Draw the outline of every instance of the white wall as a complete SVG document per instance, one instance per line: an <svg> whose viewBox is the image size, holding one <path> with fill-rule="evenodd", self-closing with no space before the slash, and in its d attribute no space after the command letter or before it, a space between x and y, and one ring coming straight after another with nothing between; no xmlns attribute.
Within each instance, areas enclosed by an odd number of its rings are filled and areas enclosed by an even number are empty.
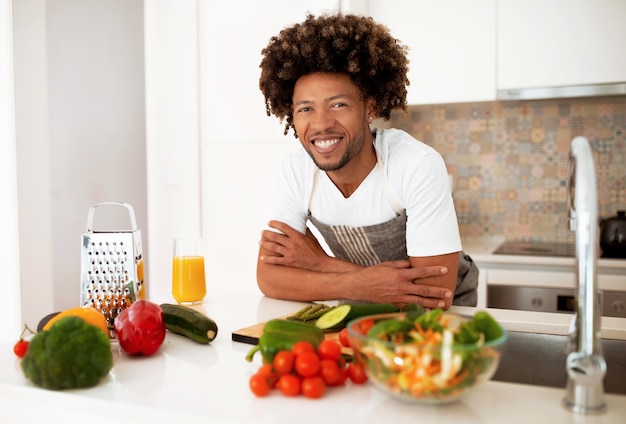
<svg viewBox="0 0 626 424"><path fill-rule="evenodd" d="M194 0L175 1L154 0L146 2L144 7L145 21L146 111L147 147L148 234L150 255L146 263L150 277L147 283L149 298L162 299L170 297L172 246L174 236L201 235L199 126L198 37L198 2Z"/></svg>
<svg viewBox="0 0 626 424"><path fill-rule="evenodd" d="M15 100L15 120L19 218L19 250L21 261L20 272L21 294L21 319L33 329L42 316L54 310L54 287L51 201L50 142L48 131L48 96L46 24L46 0L23 0L13 2L13 37Z"/></svg>
<svg viewBox="0 0 626 424"><path fill-rule="evenodd" d="M53 311L78 306L80 291L80 238L86 227L87 213L90 206L103 201L126 201L134 206L139 229L147 228L143 27L143 0L21 0L14 2L15 105L21 265L22 315L23 321L34 327L42 316ZM128 217L109 217L102 228L128 226Z"/></svg>
<svg viewBox="0 0 626 424"><path fill-rule="evenodd" d="M298 146L292 134L283 137L283 128L276 118L266 116L263 98L258 88L260 54L270 37L286 26L304 20L306 11L317 12L338 8L337 0L317 0L301 1L279 0L223 2L158 0L146 2L146 40L148 179L150 242L151 256L149 260L151 296L170 297L171 240L177 233L200 231L205 239L205 258L209 294L212 287L228 287L240 290L258 290L255 276L258 241L263 222L263 205L267 198L269 184L278 163L285 154Z"/></svg>
<svg viewBox="0 0 626 424"><path fill-rule="evenodd" d="M0 322L0 343L16 340L19 335L21 324L21 313L19 285L18 221L17 210L17 183L15 142L12 41L12 13L11 0L0 0L0 141L0 197L0 256L0 285L2 292L0 299L0 308L3 312Z"/></svg>

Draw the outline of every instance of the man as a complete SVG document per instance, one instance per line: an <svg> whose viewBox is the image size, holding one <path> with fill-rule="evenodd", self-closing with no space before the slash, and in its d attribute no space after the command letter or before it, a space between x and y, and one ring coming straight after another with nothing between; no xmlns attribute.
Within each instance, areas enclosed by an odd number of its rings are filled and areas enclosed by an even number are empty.
<svg viewBox="0 0 626 424"><path fill-rule="evenodd" d="M391 36L387 28L366 17L336 13L319 16L308 15L304 22L282 30L262 52L260 88L265 97L267 112L286 122L285 135L291 128L304 148L286 159L278 181L269 228L263 231L259 251L257 274L259 288L266 296L300 301L331 300L403 304L416 303L428 308L448 308L451 304L476 305L477 269L468 256L462 253L457 221L444 162L435 150L399 130L372 130L369 125L375 117L388 120L393 109L405 109L408 62L406 48Z"/></svg>

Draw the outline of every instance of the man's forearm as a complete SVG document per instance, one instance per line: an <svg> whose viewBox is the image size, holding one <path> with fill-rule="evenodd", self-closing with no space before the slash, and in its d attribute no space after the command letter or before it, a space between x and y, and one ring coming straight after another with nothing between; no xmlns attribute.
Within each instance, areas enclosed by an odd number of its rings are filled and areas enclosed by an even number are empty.
<svg viewBox="0 0 626 424"><path fill-rule="evenodd" d="M260 289L265 295L269 297L296 301L333 300L346 297L349 277L348 272L360 269L358 265L342 267L340 260L335 260L335 267L342 270L328 271L315 271L279 265L266 264L260 261L257 265L257 282Z"/></svg>
<svg viewBox="0 0 626 424"><path fill-rule="evenodd" d="M322 266L318 271L323 272L347 272L356 271L363 268L362 266L346 261L329 256Z"/></svg>

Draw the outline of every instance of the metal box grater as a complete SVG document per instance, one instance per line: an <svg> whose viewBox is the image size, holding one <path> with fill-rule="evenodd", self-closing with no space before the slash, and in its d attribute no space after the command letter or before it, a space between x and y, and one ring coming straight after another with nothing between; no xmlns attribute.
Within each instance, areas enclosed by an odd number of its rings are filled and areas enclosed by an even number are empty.
<svg viewBox="0 0 626 424"><path fill-rule="evenodd" d="M141 234L137 227L133 208L130 204L119 202L105 202L94 205L88 211L87 230L82 236L81 273L81 306L95 308L105 316L109 328L113 330L113 321L118 314L133 303L141 292L143 284L143 264L141 238ZM105 205L114 205L126 208L130 216L131 229L114 231L94 231L93 222L94 214L97 208Z"/></svg>

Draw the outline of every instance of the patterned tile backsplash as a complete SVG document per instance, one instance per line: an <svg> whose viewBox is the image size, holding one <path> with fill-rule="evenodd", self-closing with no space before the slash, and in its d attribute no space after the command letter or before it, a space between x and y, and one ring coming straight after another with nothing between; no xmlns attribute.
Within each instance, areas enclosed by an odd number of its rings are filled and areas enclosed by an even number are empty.
<svg viewBox="0 0 626 424"><path fill-rule="evenodd" d="M443 155L454 184L454 197L462 237L503 236L508 240L570 242L574 237L569 228L567 214L566 178L570 143L574 136L582 135L588 138L594 150L598 183L599 215L603 218L615 215L618 209L626 209L626 96L598 99L587 99L511 102L489 102L422 106L413 105L408 107L408 113L395 113L385 126L400 128L433 147Z"/></svg>

